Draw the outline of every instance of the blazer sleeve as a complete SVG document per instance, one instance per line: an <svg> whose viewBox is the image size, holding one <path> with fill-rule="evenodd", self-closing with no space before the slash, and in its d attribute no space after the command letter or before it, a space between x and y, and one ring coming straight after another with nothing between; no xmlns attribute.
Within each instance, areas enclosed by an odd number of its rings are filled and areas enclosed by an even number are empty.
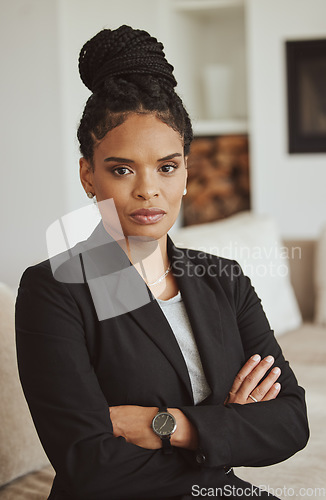
<svg viewBox="0 0 326 500"><path fill-rule="evenodd" d="M66 285L55 280L47 266L39 265L27 269L22 277L16 304L16 341L19 372L22 385L40 440L57 474L56 482L69 498L107 500L109 494L111 498L163 498L188 493L195 481L204 485L213 480L218 486L218 478L213 474L190 468L183 455L177 451L171 455L163 455L160 450L149 450L129 443L122 437L114 437L107 402L102 392L88 354L83 322L83 315L79 305Z"/></svg>
<svg viewBox="0 0 326 500"><path fill-rule="evenodd" d="M309 435L304 389L299 386L293 372L285 359L272 331L259 299L249 278L244 275L238 263L233 261L233 272L228 276L234 276L234 284L229 283L228 295L232 297L234 310L246 360L256 352L263 357L271 354L275 359L273 366L281 367L281 374L278 380L281 384L281 390L276 399L255 404L231 404L201 405L190 407L179 407L197 428L199 439L199 449L195 457L204 467L239 466L267 466L287 459L306 445Z"/></svg>

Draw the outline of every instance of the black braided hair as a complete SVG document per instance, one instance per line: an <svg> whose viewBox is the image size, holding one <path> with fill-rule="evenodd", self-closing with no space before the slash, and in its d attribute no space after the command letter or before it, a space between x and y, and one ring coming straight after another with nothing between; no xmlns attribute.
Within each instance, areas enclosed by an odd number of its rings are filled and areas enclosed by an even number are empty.
<svg viewBox="0 0 326 500"><path fill-rule="evenodd" d="M183 139L185 156L189 153L190 145L193 136L191 124L188 114L183 105L182 101L174 89L177 83L173 75L173 67L167 62L163 49L163 45L145 31L135 29L124 25L115 30L105 29L101 31L86 43L81 50L79 57L79 70L82 81L93 93L87 101L80 123L77 134L80 145L81 155L92 163L95 142L103 139L107 132L124 122L130 112L145 113L153 113L162 121L178 132Z"/></svg>

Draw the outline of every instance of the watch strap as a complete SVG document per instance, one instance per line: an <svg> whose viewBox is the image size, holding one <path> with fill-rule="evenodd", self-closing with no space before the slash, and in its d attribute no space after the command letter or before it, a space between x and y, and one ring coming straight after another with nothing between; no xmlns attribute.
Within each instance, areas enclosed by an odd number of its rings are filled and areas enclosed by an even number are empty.
<svg viewBox="0 0 326 500"><path fill-rule="evenodd" d="M173 448L171 444L170 437L171 436L166 436L168 437L161 437L162 445L162 450L163 454L172 454L173 452Z"/></svg>
<svg viewBox="0 0 326 500"><path fill-rule="evenodd" d="M161 435L162 446L162 450L163 454L172 454L173 452L173 448L170 440L171 436L162 437ZM166 412L164 413L169 413L166 406L162 406L164 407L159 407L158 412L159 413Z"/></svg>

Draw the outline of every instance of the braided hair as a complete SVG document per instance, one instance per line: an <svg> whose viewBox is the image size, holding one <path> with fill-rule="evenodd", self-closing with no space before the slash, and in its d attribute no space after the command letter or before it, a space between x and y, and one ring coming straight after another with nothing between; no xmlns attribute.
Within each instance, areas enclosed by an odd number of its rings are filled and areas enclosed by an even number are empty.
<svg viewBox="0 0 326 500"><path fill-rule="evenodd" d="M96 142L104 138L107 132L124 122L127 117L131 112L142 113L153 113L162 121L178 132L183 139L185 156L189 153L190 145L193 136L191 122L180 98L176 93L174 89L177 83L173 75L173 67L166 60L162 44L144 30L136 30L128 26L124 25L115 30L104 29L87 42L81 49L79 57L79 70L82 81L92 93L86 104L77 133L82 156L92 163L94 148Z"/></svg>

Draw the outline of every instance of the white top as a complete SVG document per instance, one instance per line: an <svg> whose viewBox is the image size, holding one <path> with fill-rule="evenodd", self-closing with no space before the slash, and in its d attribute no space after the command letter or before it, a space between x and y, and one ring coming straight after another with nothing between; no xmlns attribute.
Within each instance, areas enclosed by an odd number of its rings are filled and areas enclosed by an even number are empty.
<svg viewBox="0 0 326 500"><path fill-rule="evenodd" d="M176 338L186 363L188 370L192 387L194 401L195 405L205 399L211 392L206 379L194 336L185 307L181 295L180 290L177 295L167 300L156 299L167 319Z"/></svg>

